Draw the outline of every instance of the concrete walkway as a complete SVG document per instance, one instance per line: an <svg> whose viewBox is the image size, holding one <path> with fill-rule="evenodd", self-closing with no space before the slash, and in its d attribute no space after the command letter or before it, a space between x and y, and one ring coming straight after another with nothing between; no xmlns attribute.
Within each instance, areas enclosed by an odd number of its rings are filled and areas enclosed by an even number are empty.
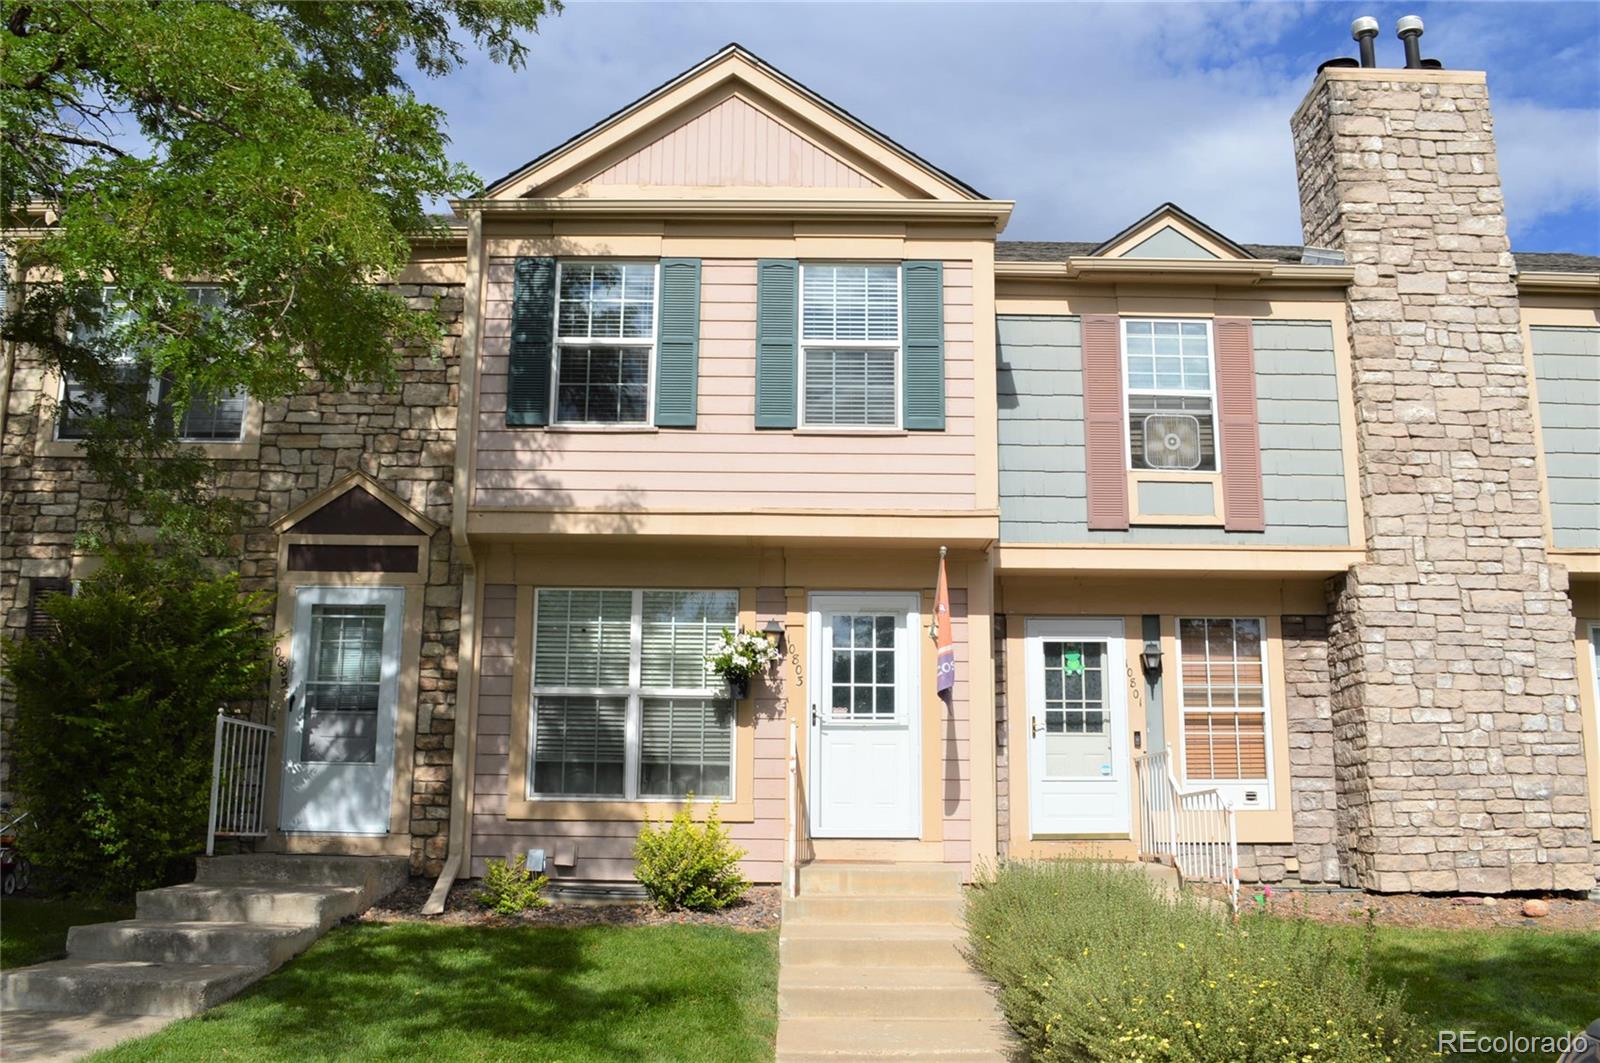
<svg viewBox="0 0 1600 1063"><path fill-rule="evenodd" d="M305 949L339 920L358 913L402 883L408 871L405 859L266 855L202 858L195 883L138 893L135 919L73 927L68 934L66 959L0 972L0 1055L9 1060L72 1060L130 1037L143 1036L178 1018L197 1014L237 994Z"/></svg>
<svg viewBox="0 0 1600 1063"><path fill-rule="evenodd" d="M799 898L784 901L780 946L778 1063L833 1063L893 1059L996 1061L1012 1059L1017 1049L995 1002L992 987L968 964L962 953L962 891L960 869L936 864L814 864L801 869Z"/></svg>

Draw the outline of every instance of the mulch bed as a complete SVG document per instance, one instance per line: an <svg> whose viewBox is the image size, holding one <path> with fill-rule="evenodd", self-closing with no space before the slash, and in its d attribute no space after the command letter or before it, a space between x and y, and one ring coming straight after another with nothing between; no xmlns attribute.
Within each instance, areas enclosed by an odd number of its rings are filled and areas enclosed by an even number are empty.
<svg viewBox="0 0 1600 1063"><path fill-rule="evenodd" d="M752 931L772 929L780 925L781 889L775 886L753 886L738 903L720 912L660 912L647 903L631 902L595 904L564 903L556 899L549 907L528 911L515 916L502 916L481 907L473 897L480 885L475 881L459 881L451 887L444 914L426 917L420 910L432 890L434 879L414 876L408 883L373 905L360 917L360 921L381 923L410 922L492 927L541 926L645 926L683 924L717 926Z"/></svg>
<svg viewBox="0 0 1600 1063"><path fill-rule="evenodd" d="M1382 926L1454 929L1485 929L1499 927L1522 927L1551 930L1600 932L1600 901L1541 895L1549 907L1549 914L1535 919L1522 914L1526 897L1507 897L1392 895L1298 890L1291 887L1274 887L1266 902L1269 912L1289 916L1302 914L1316 921L1332 924L1365 924L1369 919ZM1260 890L1247 884L1241 891L1241 908L1258 908L1253 895Z"/></svg>

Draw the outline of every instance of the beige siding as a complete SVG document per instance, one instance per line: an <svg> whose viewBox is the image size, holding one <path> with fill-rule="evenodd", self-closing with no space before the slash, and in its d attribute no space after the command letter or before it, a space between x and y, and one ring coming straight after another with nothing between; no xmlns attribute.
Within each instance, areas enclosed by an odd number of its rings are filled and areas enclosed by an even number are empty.
<svg viewBox="0 0 1600 1063"><path fill-rule="evenodd" d="M834 188L874 188L878 183L735 95L719 103L597 174L588 183L600 185L652 186L714 186Z"/></svg>
<svg viewBox="0 0 1600 1063"><path fill-rule="evenodd" d="M472 877L482 877L487 858L507 858L530 847L552 848L560 840L576 840L577 865L571 872L552 877L586 880L633 881L632 847L640 825L638 821L510 820L506 817L514 660L516 587L497 583L485 589L477 742L472 803ZM781 881L786 819L785 803L787 734L779 692L767 687L757 687L753 777L745 777L743 764L735 784L741 791L753 786L754 821L727 824L732 837L748 852L742 868L755 883ZM757 627L785 614L785 598L782 588L763 588L757 596ZM674 806L667 803L662 809L669 814Z"/></svg>
<svg viewBox="0 0 1600 1063"><path fill-rule="evenodd" d="M613 432L507 429L504 422L513 258L493 258L489 267L481 377L475 507L637 509L641 510L722 509L735 499L740 508L918 510L971 510L975 503L973 270L970 262L945 263L947 420L945 431L888 435L757 431L754 427L755 261L707 259L703 265L698 427L691 429Z"/></svg>

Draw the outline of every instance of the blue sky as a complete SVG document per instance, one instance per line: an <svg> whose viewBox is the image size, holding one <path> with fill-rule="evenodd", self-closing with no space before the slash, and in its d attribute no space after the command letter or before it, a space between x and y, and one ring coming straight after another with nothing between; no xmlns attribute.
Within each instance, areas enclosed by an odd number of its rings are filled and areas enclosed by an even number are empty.
<svg viewBox="0 0 1600 1063"><path fill-rule="evenodd" d="M1100 240L1169 199L1240 241L1299 243L1298 205L1288 121L1322 59L1356 52L1347 28L1356 15L1372 14L1380 20L1379 65L1402 65L1393 23L1401 14L1421 14L1427 26L1422 50L1451 68L1488 70L1513 244L1519 250L1600 251L1600 3L1365 3L979 4L571 3L533 39L529 66L515 73L478 58L446 79L418 84L419 94L446 110L456 155L486 179L495 179L735 40L827 98L991 196L1018 201L1006 239Z"/></svg>

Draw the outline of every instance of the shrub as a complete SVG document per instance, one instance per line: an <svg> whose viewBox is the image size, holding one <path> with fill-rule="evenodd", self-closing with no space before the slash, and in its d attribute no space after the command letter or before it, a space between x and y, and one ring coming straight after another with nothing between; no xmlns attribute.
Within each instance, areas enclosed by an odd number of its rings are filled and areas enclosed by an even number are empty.
<svg viewBox="0 0 1600 1063"><path fill-rule="evenodd" d="M549 880L542 874L536 875L525 867L525 854L519 854L509 862L491 859L487 861L486 873L480 891L474 896L479 904L502 915L515 915L529 909L547 907L550 902L541 895Z"/></svg>
<svg viewBox="0 0 1600 1063"><path fill-rule="evenodd" d="M4 674L15 690L16 713L9 738L18 803L33 817L22 845L52 886L67 892L113 897L179 880L205 841L217 710L262 696L271 669L272 641L255 619L265 601L240 592L237 576L209 577L195 568L133 550L109 553L101 570L82 584L77 596L51 595L41 603L57 629L54 637L6 641L0 649Z"/></svg>
<svg viewBox="0 0 1600 1063"><path fill-rule="evenodd" d="M1395 994L1372 983L1363 959L1340 949L1331 935L1309 920L1253 915L1234 927L1225 914L1192 897L1169 898L1138 868L1057 862L1008 865L969 897L967 916L974 962L1000 985L1000 1003L1038 1061L1175 1061L1179 1063L1262 1063L1292 1059L1306 1063L1362 1063L1419 1059L1428 1054L1419 1030Z"/></svg>
<svg viewBox="0 0 1600 1063"><path fill-rule="evenodd" d="M665 818L658 824L647 819L635 843L635 875L657 907L665 912L680 909L707 911L724 909L741 898L751 885L737 867L746 852L732 843L718 816L718 804L712 803L704 824L697 824L687 803L668 822Z"/></svg>

